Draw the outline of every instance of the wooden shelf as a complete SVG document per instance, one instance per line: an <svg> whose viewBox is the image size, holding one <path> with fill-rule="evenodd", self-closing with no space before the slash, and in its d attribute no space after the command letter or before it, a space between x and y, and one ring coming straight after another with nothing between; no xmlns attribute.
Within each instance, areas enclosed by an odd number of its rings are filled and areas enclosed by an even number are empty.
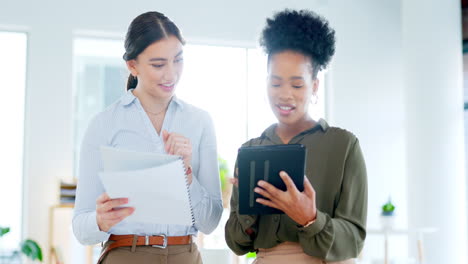
<svg viewBox="0 0 468 264"><path fill-rule="evenodd" d="M49 218L49 242L50 264L59 264L80 263L93 264L93 250L94 246L84 246L79 243L74 236L72 229L72 221L74 204L58 204L50 207ZM84 261L77 261L78 258Z"/></svg>

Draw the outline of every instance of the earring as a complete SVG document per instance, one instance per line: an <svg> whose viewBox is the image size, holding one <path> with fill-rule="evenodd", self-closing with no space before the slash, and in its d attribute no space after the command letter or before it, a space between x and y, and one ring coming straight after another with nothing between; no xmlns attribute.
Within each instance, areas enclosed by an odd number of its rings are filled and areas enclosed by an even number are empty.
<svg viewBox="0 0 468 264"><path fill-rule="evenodd" d="M315 104L314 105L318 103L318 95L314 93L311 98L310 100L311 104Z"/></svg>

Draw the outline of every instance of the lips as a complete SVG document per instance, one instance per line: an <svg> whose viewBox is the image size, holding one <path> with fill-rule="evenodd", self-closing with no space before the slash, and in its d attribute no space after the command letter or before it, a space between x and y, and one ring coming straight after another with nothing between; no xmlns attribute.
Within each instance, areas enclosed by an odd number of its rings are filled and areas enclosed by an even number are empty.
<svg viewBox="0 0 468 264"><path fill-rule="evenodd" d="M294 105L288 104L276 104L276 108L277 108L279 113L284 116L291 114L296 108Z"/></svg>
<svg viewBox="0 0 468 264"><path fill-rule="evenodd" d="M174 90L175 84L160 84L158 85L162 88L161 89L167 92L172 92Z"/></svg>

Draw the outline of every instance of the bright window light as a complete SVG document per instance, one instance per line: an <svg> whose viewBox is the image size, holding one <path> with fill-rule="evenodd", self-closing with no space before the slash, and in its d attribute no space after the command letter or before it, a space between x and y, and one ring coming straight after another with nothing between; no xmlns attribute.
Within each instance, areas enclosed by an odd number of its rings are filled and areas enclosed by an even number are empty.
<svg viewBox="0 0 468 264"><path fill-rule="evenodd" d="M74 39L74 47L73 51L74 59L74 99L75 103L74 124L74 131L75 175L77 175L79 153L82 139L89 122L93 116L118 99L125 93L126 81L128 75L128 71L122 58L124 51L123 42L119 40L91 38L86 38L82 37Z"/></svg>
<svg viewBox="0 0 468 264"><path fill-rule="evenodd" d="M0 176L0 206L1 210L0 227L10 227L11 231L0 239L0 249L9 250L17 249L21 238L22 228L22 207L23 173L23 148L24 126L25 90L26 66L27 46L27 35L24 33L10 32L0 32L0 42L2 47L0 51L0 78L6 96L0 105L0 119L2 123L2 130L0 140L0 156L2 172Z"/></svg>
<svg viewBox="0 0 468 264"><path fill-rule="evenodd" d="M217 139L218 153L223 159L227 160L232 173L237 153L237 149L247 140L247 74L247 55L246 48L221 47L202 45L186 45L184 52L184 72L176 92L179 97L189 103L208 111L214 122Z"/></svg>

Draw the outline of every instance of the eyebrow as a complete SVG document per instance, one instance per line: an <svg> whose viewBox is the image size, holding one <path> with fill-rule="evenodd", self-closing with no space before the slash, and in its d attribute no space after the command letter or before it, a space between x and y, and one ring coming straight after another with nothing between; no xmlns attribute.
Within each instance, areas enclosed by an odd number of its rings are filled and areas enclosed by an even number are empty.
<svg viewBox="0 0 468 264"><path fill-rule="evenodd" d="M167 61L167 59L165 58L161 58L155 57L157 58L152 58L149 60L150 62L157 61ZM175 57L178 57L182 55L183 54L183 50L182 50L178 52Z"/></svg>
<svg viewBox="0 0 468 264"><path fill-rule="evenodd" d="M292 76L294 77L290 77L289 80L293 81L294 80L303 80L303 77L299 76ZM278 80L282 80L282 78L278 76L274 75L273 75L270 77Z"/></svg>
<svg viewBox="0 0 468 264"><path fill-rule="evenodd" d="M303 77L298 76L294 76L289 79L291 80L303 80Z"/></svg>

